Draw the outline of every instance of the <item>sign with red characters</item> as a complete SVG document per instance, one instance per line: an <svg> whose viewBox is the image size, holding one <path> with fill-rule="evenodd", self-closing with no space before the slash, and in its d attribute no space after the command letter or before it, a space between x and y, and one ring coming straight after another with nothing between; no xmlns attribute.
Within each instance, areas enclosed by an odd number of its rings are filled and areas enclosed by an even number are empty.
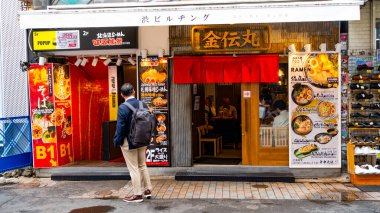
<svg viewBox="0 0 380 213"><path fill-rule="evenodd" d="M61 66L50 64L43 65L45 66L32 65L29 70L29 84L32 130L34 168L40 168L52 167L65 164L73 161L72 144L71 108L71 99L70 74L68 66Z"/></svg>

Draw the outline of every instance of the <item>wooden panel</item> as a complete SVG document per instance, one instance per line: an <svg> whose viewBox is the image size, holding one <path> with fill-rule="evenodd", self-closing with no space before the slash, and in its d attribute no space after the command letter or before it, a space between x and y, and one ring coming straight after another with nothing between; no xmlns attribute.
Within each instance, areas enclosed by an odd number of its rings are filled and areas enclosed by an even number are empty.
<svg viewBox="0 0 380 213"><path fill-rule="evenodd" d="M259 100L259 84L242 84L242 97L244 91L251 91L251 98L243 98L241 99L242 113L242 165L258 165L258 159L259 159L257 154L259 142L259 114L258 110Z"/></svg>
<svg viewBox="0 0 380 213"><path fill-rule="evenodd" d="M191 125L192 115L191 86L188 84L174 84L172 81L170 88L170 102L171 132L171 165L174 167L183 167L192 166L192 127Z"/></svg>
<svg viewBox="0 0 380 213"><path fill-rule="evenodd" d="M283 54L287 49L290 44L295 44L297 50L303 50L303 45L308 43L312 45L312 50L318 50L320 43L327 43L327 49L335 49L335 44L339 42L339 22L316 22L310 23L304 22L302 23L280 23L270 24L272 31L272 38L271 49L268 51L261 51L261 53L276 53ZM171 50L175 50L175 55L187 55L191 54L195 55L210 54L223 54L228 52L198 53L192 52L191 43L191 30L192 26L172 26L169 28L170 44ZM258 51L253 51L253 53L258 53ZM248 24L244 26L251 26Z"/></svg>

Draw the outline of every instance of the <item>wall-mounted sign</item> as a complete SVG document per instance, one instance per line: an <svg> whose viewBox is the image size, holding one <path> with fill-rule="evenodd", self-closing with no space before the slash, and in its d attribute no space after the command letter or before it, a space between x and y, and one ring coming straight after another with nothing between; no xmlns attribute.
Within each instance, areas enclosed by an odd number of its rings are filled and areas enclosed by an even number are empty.
<svg viewBox="0 0 380 213"><path fill-rule="evenodd" d="M169 105L170 107L169 90L169 71L168 58L149 57L143 60L140 56L138 63L139 85L139 96L141 101L145 102L150 110L152 110L156 118L156 125L154 139L148 147L146 153L147 151L146 161L148 166L170 166L170 114Z"/></svg>
<svg viewBox="0 0 380 213"><path fill-rule="evenodd" d="M233 26L228 25L224 26L196 26L192 28L192 47L194 52L218 52L229 51L227 52L236 51L262 51L269 50L271 46L271 29L269 25L239 25Z"/></svg>
<svg viewBox="0 0 380 213"><path fill-rule="evenodd" d="M108 75L109 95L109 117L111 121L113 121L117 120L118 102L118 98L117 89L118 87L117 82L117 67L115 66L109 66L108 69Z"/></svg>
<svg viewBox="0 0 380 213"><path fill-rule="evenodd" d="M33 30L32 37L33 50L35 51L80 50L90 50L113 49L133 49L138 48L138 27L108 27L106 28L87 28L64 30Z"/></svg>

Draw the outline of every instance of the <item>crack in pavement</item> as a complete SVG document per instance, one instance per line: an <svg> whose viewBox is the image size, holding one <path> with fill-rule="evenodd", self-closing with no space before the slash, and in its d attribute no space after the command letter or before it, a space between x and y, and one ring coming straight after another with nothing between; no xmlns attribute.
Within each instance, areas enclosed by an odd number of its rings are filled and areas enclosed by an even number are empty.
<svg viewBox="0 0 380 213"><path fill-rule="evenodd" d="M9 202L15 199L17 196L13 196L13 197L1 204L0 205L0 209L2 207Z"/></svg>

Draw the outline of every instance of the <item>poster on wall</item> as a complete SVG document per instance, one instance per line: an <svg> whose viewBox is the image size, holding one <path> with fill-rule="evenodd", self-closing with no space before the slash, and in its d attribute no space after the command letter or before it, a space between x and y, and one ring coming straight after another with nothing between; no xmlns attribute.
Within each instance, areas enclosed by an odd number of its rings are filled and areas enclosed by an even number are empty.
<svg viewBox="0 0 380 213"><path fill-rule="evenodd" d="M33 65L29 68L29 84L32 136L34 168L40 168L53 167L65 164L73 161L72 144L71 97L71 87L69 70L67 66L55 66L52 64L47 64L43 66Z"/></svg>
<svg viewBox="0 0 380 213"><path fill-rule="evenodd" d="M170 137L169 98L168 58L149 57L145 59L139 58L138 68L139 88L139 96L140 100L147 104L148 108L155 114L156 120L156 125L154 138L147 150L147 166L170 166Z"/></svg>
<svg viewBox="0 0 380 213"><path fill-rule="evenodd" d="M289 148L289 164L290 168L341 168L341 135L340 131L341 127L340 118L341 114L340 79L340 53L295 53L289 55L289 80L290 84L289 89L289 129L290 133Z"/></svg>

